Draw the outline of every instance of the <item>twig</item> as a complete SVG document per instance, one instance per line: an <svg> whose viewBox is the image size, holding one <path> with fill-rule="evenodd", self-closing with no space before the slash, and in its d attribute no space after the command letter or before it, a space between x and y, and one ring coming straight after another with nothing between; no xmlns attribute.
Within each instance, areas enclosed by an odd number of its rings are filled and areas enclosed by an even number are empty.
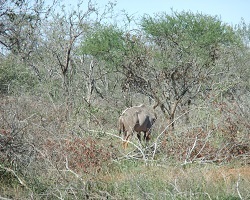
<svg viewBox="0 0 250 200"><path fill-rule="evenodd" d="M243 199L240 193L239 189L240 175L240 173L238 179L238 180L236 184L236 188L238 195L240 199Z"/></svg>
<svg viewBox="0 0 250 200"><path fill-rule="evenodd" d="M141 153L143 157L143 159L146 163L147 161L147 159L144 152L143 152L142 148L139 147L139 146L132 142L128 140L128 141L125 142L129 142L127 143L131 144L138 149ZM111 133L105 132L105 134L118 138L122 140L123 141L125 141L123 138L117 135Z"/></svg>
<svg viewBox="0 0 250 200"><path fill-rule="evenodd" d="M182 192L178 189L177 180L175 177L174 184L172 183L169 184L172 185L177 192L180 193Z"/></svg>
<svg viewBox="0 0 250 200"><path fill-rule="evenodd" d="M198 109L205 108L207 107L199 107L197 108L198 107L191 109L186 112L182 114L176 118L169 124L165 127L165 128L157 137L155 142L153 146L154 146L154 150L153 154L152 159L154 159L156 152L157 147L157 143L159 139L165 132L170 126L182 117L188 113L194 110L200 108Z"/></svg>
<svg viewBox="0 0 250 200"><path fill-rule="evenodd" d="M194 158L194 159L197 158L197 157L202 151L205 147L205 146L207 143L211 133L214 131L212 130L207 134L207 138L206 136L205 141L203 145L199 151Z"/></svg>
<svg viewBox="0 0 250 200"><path fill-rule="evenodd" d="M188 163L190 163L186 161L190 158L191 154L195 147L197 142L198 137L197 136L196 134L195 140L191 149L191 150L188 151L187 154L184 164Z"/></svg>
<svg viewBox="0 0 250 200"><path fill-rule="evenodd" d="M79 179L82 181L83 181L81 177L79 175L69 168L68 164L68 160L66 156L65 158L65 166L68 172L72 173L73 174Z"/></svg>

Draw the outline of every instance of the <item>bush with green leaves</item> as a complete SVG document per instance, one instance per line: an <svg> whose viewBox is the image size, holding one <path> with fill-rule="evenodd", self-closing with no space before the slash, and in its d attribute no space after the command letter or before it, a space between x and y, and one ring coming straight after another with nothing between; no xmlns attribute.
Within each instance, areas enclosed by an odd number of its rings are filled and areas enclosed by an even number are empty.
<svg viewBox="0 0 250 200"><path fill-rule="evenodd" d="M2 59L2 61L0 65L0 93L6 94L7 93L24 92L33 90L34 88L38 83L38 77L31 72L24 64L15 60L14 59L13 61L11 57L6 59Z"/></svg>

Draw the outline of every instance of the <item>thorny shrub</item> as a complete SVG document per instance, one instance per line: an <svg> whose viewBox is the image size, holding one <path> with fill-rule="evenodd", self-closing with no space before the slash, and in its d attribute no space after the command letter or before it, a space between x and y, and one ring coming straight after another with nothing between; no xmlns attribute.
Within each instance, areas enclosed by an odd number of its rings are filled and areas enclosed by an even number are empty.
<svg viewBox="0 0 250 200"><path fill-rule="evenodd" d="M249 158L250 149L248 144L246 143L228 140L223 139L222 141L219 141L218 137L221 137L214 131L208 130L204 130L201 128L195 128L182 133L182 137L180 139L179 135L172 135L169 140L164 146L165 153L170 157L176 160L188 162L197 161L197 160L207 162L207 161L212 162L223 162L230 161L235 158L241 157L243 158L244 156Z"/></svg>
<svg viewBox="0 0 250 200"><path fill-rule="evenodd" d="M35 152L32 145L31 145L26 141L25 134L24 130L19 128L14 128L12 129L0 129L0 164L3 164L4 167L9 167L15 170L18 170L29 165L35 155Z"/></svg>
<svg viewBox="0 0 250 200"><path fill-rule="evenodd" d="M68 168L77 172L83 172L88 173L99 172L105 165L109 163L114 155L114 150L111 145L103 146L98 139L90 137L82 138L77 137L70 139L64 139L58 140L48 139L45 144L44 147L52 160L56 163L61 165L60 167L64 167Z"/></svg>
<svg viewBox="0 0 250 200"><path fill-rule="evenodd" d="M218 116L217 122L210 125L202 126L198 128L189 128L184 131L180 133L176 132L171 134L166 135L167 141L162 143L161 151L164 151L167 156L180 161L190 162L200 160L198 161L213 162L228 162L234 159L241 159L241 161L246 161L249 165L250 161L250 136L249 129L250 131L250 126L249 122L244 116L237 105L233 103L219 102L213 102L213 109L218 111Z"/></svg>
<svg viewBox="0 0 250 200"><path fill-rule="evenodd" d="M19 170L24 167L28 166L34 157L35 156L35 152L32 145L31 146L32 141L28 141L28 136L27 132L28 126L26 122L21 122L22 114L21 107L18 106L18 100L11 98L5 97L7 98L0 98L0 164L5 167L9 167L14 170Z"/></svg>

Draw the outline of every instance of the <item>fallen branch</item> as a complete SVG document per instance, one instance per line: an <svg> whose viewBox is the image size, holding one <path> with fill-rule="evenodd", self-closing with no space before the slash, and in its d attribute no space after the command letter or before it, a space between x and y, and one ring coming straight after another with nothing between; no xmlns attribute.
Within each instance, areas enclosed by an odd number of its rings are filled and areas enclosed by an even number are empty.
<svg viewBox="0 0 250 200"><path fill-rule="evenodd" d="M139 150L142 155L144 161L147 162L147 159L143 150L141 150L143 149L139 147L139 146L132 142L128 140L129 141L125 141L127 142L135 147ZM117 135L110 133L106 132L104 133L113 137L115 137L120 139L122 139L120 140L124 142L125 140L121 137Z"/></svg>
<svg viewBox="0 0 250 200"><path fill-rule="evenodd" d="M238 195L240 199L243 199L239 190L239 189L240 175L240 173L238 179L238 180L236 184L236 188Z"/></svg>

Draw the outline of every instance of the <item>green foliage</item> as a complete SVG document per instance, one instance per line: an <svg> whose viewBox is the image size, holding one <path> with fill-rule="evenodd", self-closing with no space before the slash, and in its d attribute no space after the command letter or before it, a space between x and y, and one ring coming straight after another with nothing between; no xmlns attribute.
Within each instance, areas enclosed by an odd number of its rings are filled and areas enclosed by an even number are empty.
<svg viewBox="0 0 250 200"><path fill-rule="evenodd" d="M80 49L80 53L84 55L90 55L100 60L104 61L109 66L114 66L116 67L125 66L125 68L135 66L138 68L142 67L146 64L142 62L146 61L147 49L145 43L141 39L139 35L134 35L128 32L123 31L114 26L99 26L93 33L89 33L88 35L82 43Z"/></svg>
<svg viewBox="0 0 250 200"><path fill-rule="evenodd" d="M239 35L246 47L249 47L250 43L250 24L247 24L243 19L240 24L236 25L235 29L236 31Z"/></svg>
<svg viewBox="0 0 250 200"><path fill-rule="evenodd" d="M142 18L141 27L152 41L163 51L168 51L169 56L165 54L167 53L163 53L163 56L168 58L166 62L174 62L170 60L174 60L177 62L181 61L188 62L195 59L195 60L200 62L204 66L218 58L218 51L220 47L225 46L229 46L235 44L239 44L240 41L231 27L223 23L218 17L214 17L206 15L200 13L194 14L190 12L180 12L182 13L173 12L172 15L164 14L166 13L161 14L151 17L146 15Z"/></svg>
<svg viewBox="0 0 250 200"><path fill-rule="evenodd" d="M0 63L0 93L12 93L16 91L20 92L27 91L33 89L38 82L38 81L37 77L28 70L23 64L13 61L9 60L11 59L7 59Z"/></svg>
<svg viewBox="0 0 250 200"><path fill-rule="evenodd" d="M173 12L172 15L163 14L154 17L146 16L143 17L141 25L144 31L151 36L157 41L164 40L169 42L176 46L187 43L196 45L200 45L200 47L207 47L208 45L220 43L226 45L236 41L235 35L231 27L224 24L222 22L218 17L213 17L209 15L199 14L201 13L194 14L190 12L180 12L182 13Z"/></svg>
<svg viewBox="0 0 250 200"><path fill-rule="evenodd" d="M100 26L94 32L89 34L84 41L81 46L81 52L82 54L91 55L98 58L108 61L113 59L113 56L119 57L121 52L124 50L123 33L122 31L117 28L113 26Z"/></svg>

